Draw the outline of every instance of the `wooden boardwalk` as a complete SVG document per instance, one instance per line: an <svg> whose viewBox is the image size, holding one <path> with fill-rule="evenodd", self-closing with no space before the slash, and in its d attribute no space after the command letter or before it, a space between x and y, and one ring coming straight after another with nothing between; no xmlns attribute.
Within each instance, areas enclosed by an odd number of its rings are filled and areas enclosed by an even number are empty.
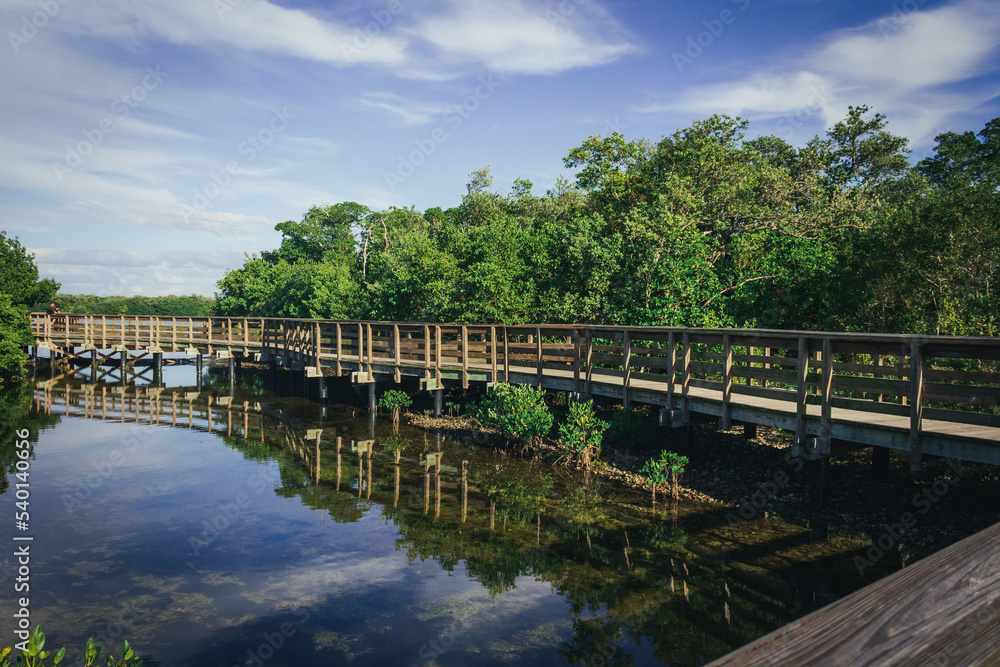
<svg viewBox="0 0 1000 667"><path fill-rule="evenodd" d="M304 371L311 377L350 375L355 382L401 381L404 375L418 377L422 389L434 391L451 382L465 387L475 381L523 383L571 393L580 398L596 395L661 407L661 423L672 426L689 424L697 414L717 419L724 430L736 423L773 426L795 432L797 450L813 459L827 458L837 443L885 447L907 452L913 469L919 469L924 453L1000 465L1000 339L981 337L937 337L759 330L565 325L477 325L244 318L139 317L32 314L32 325L39 347L94 361L138 350L157 355L165 351L250 357Z"/></svg>
<svg viewBox="0 0 1000 667"><path fill-rule="evenodd" d="M787 625L712 663L709 667L735 667L763 665L812 665L905 666L1000 665L1000 524L996 524L819 610Z"/></svg>

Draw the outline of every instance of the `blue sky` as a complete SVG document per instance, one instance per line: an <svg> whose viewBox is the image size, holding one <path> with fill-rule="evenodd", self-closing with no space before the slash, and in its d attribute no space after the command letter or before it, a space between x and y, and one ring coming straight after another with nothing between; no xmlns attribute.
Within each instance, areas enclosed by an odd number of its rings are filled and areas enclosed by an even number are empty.
<svg viewBox="0 0 1000 667"><path fill-rule="evenodd" d="M712 2L551 0L351 0L337 3L295 0L0 0L0 90L0 226L34 252L42 273L62 282L64 292L103 294L212 294L225 269L241 265L244 255L277 246L276 222L299 218L312 205L355 200L373 208L455 206L472 170L490 165L498 191L507 191L516 177L530 179L540 195L565 171L561 158L589 136L618 132L655 141L715 112L752 119L751 134L775 134L799 146L843 117L848 105L866 104L889 117L891 131L910 138L915 160L927 154L939 132L977 130L1000 113L1000 4L992 0L717 0Z"/></svg>

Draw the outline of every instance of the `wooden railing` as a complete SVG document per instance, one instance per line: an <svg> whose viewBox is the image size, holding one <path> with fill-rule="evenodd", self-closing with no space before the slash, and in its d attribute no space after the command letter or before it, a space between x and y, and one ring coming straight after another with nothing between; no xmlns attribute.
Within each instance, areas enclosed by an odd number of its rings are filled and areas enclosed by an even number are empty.
<svg viewBox="0 0 1000 667"><path fill-rule="evenodd" d="M497 325L315 320L266 318L57 315L32 314L32 325L37 339L47 346L87 346L96 348L258 353L286 364L300 364L315 374L339 375L351 372L360 382L390 375L398 382L403 374L422 376L428 389L440 387L443 379L518 382L566 390L585 397L595 394L666 406L674 423L688 423L692 409L704 410L708 402L723 428L731 427L736 409L744 422L748 410L775 415L773 424L788 427L793 415L798 440L829 454L835 410L840 422L869 419L898 430L909 426L911 464L920 466L922 424L929 420L962 426L971 438L1000 441L1000 338L958 337L760 330L564 325ZM809 435L817 418L820 426L815 441Z"/></svg>

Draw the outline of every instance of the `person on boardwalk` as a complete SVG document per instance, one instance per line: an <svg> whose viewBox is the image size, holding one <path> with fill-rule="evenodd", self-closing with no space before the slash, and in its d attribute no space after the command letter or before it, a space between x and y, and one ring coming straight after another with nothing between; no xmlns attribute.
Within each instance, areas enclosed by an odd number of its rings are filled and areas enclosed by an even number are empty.
<svg viewBox="0 0 1000 667"><path fill-rule="evenodd" d="M60 312L59 307L56 306L55 303L50 303L50 304L46 311L46 314L50 315L57 314Z"/></svg>

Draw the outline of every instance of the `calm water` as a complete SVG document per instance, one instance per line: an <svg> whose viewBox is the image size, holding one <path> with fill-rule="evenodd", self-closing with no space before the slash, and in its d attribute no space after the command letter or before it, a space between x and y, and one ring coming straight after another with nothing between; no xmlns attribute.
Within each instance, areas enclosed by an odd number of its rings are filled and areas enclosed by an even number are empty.
<svg viewBox="0 0 1000 667"><path fill-rule="evenodd" d="M3 464L13 485L12 429L29 427L37 437L31 461L31 620L46 628L50 644L78 649L89 635L117 644L124 635L152 665L234 665L703 664L861 585L838 573L850 571L850 553L837 541L810 544L807 530L765 519L730 529L717 505L650 506L649 494L592 483L569 470L498 457L488 449L403 427L397 435L388 421L351 417L356 408L281 397L242 385L231 398L227 380L214 384L211 429L208 424L210 381L200 396L168 388L156 397L129 387L123 410L116 386L62 381L0 397ZM2 645L11 644L13 612L10 547L0 560ZM0 497L1 535L11 545L15 498L12 485ZM167 368L167 385L193 384L192 368ZM467 503L463 503L462 462L467 461ZM405 444L397 465L391 448Z"/></svg>

